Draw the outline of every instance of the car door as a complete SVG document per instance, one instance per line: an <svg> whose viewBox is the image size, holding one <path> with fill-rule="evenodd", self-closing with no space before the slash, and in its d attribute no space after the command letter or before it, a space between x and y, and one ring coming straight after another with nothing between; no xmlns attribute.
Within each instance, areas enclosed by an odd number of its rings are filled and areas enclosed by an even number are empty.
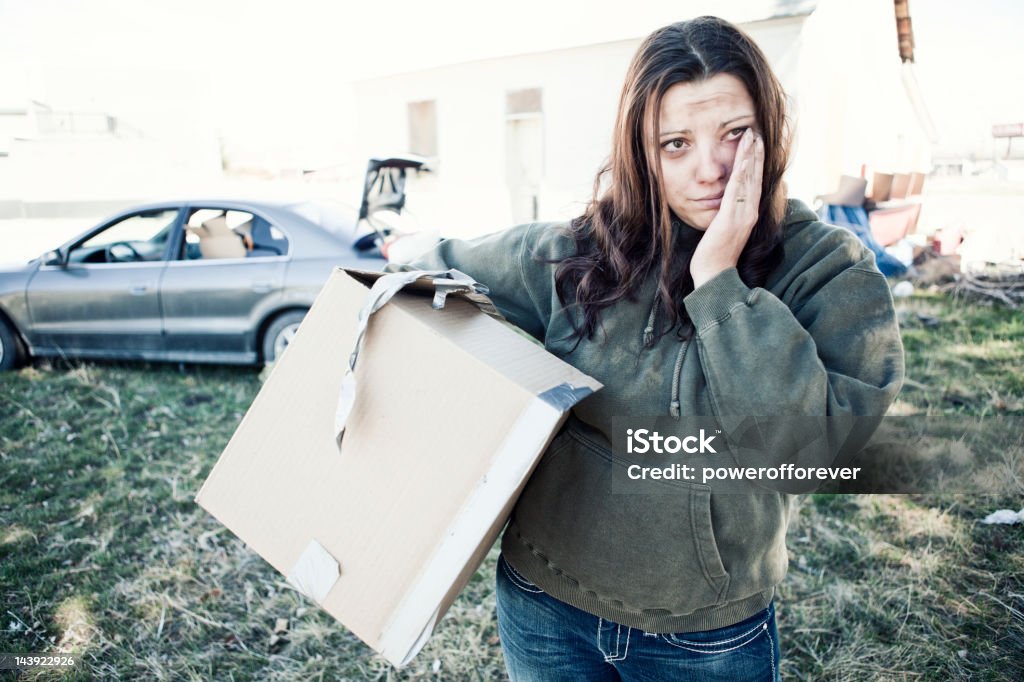
<svg viewBox="0 0 1024 682"><path fill-rule="evenodd" d="M161 273L166 266L170 243L180 212L179 206L133 212L120 216L87 235L68 249L63 265L41 265L30 279L27 288L27 302L31 324L29 333L33 344L41 349L76 355L116 357L157 357L163 348L162 327L158 287Z"/></svg>
<svg viewBox="0 0 1024 682"><path fill-rule="evenodd" d="M161 304L166 345L173 357L182 358L249 362L257 360L255 330L276 298L280 298L288 259L288 240L284 233L258 212L224 207L188 207L176 257L168 265L161 282Z"/></svg>

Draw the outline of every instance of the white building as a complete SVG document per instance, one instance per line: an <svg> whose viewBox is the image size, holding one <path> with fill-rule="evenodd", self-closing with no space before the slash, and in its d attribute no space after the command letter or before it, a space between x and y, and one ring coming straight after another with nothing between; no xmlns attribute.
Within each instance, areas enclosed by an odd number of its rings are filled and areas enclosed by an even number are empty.
<svg viewBox="0 0 1024 682"><path fill-rule="evenodd" d="M593 179L608 155L619 94L628 64L644 36L629 35L615 41L462 63L364 80L354 86L357 152L365 157L392 150L420 153L437 159L437 173L410 183L410 207L417 207L420 222L439 227L446 236L472 236L533 219L565 219L579 214L591 196ZM764 50L790 98L790 114L798 131L788 179L790 194L808 202L837 186L840 174L859 175L862 168L886 172L930 169L929 149L930 121L913 79L912 65L901 60L893 0L732 0L681 3L679 20L712 12L742 26Z"/></svg>

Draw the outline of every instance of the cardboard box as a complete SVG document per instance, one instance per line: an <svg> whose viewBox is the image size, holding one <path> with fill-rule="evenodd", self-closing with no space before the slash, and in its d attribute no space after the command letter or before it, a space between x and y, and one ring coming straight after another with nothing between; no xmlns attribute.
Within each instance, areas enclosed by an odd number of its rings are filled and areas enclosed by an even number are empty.
<svg viewBox="0 0 1024 682"><path fill-rule="evenodd" d="M532 470L573 405L601 385L486 313L490 301L472 292L450 293L440 311L431 307L435 284L423 279L405 288L371 317L354 372L358 390L339 446L335 425L340 389L357 336L357 318L377 273L338 269L332 274L195 499L305 594L398 668L413 659L492 546Z"/></svg>

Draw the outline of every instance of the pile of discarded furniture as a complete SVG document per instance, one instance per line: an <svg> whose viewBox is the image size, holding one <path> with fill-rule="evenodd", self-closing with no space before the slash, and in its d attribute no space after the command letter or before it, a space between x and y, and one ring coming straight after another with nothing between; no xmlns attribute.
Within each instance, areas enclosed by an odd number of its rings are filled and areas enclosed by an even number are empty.
<svg viewBox="0 0 1024 682"><path fill-rule="evenodd" d="M816 202L821 202L817 210L822 220L850 229L874 252L879 269L887 276L898 276L905 273L917 254L906 238L916 232L922 205L922 194L925 178L925 173L886 173L874 172L869 191L866 177L841 176L838 190L829 194L817 196ZM951 255L959 243L954 235L939 235L933 249L940 255Z"/></svg>

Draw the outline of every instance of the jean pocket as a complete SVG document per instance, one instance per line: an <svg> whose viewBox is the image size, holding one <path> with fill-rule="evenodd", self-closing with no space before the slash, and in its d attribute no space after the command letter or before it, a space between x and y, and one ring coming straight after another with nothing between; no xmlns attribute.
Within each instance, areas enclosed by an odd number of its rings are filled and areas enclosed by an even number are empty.
<svg viewBox="0 0 1024 682"><path fill-rule="evenodd" d="M504 555L499 555L498 568L516 587L525 592L536 594L543 593L543 590L526 578L513 567L505 560Z"/></svg>
<svg viewBox="0 0 1024 682"><path fill-rule="evenodd" d="M660 636L662 640L672 646L695 653L709 655L730 652L749 645L762 636L770 637L770 624L773 614L769 607L760 613L735 625L705 632L664 634Z"/></svg>

